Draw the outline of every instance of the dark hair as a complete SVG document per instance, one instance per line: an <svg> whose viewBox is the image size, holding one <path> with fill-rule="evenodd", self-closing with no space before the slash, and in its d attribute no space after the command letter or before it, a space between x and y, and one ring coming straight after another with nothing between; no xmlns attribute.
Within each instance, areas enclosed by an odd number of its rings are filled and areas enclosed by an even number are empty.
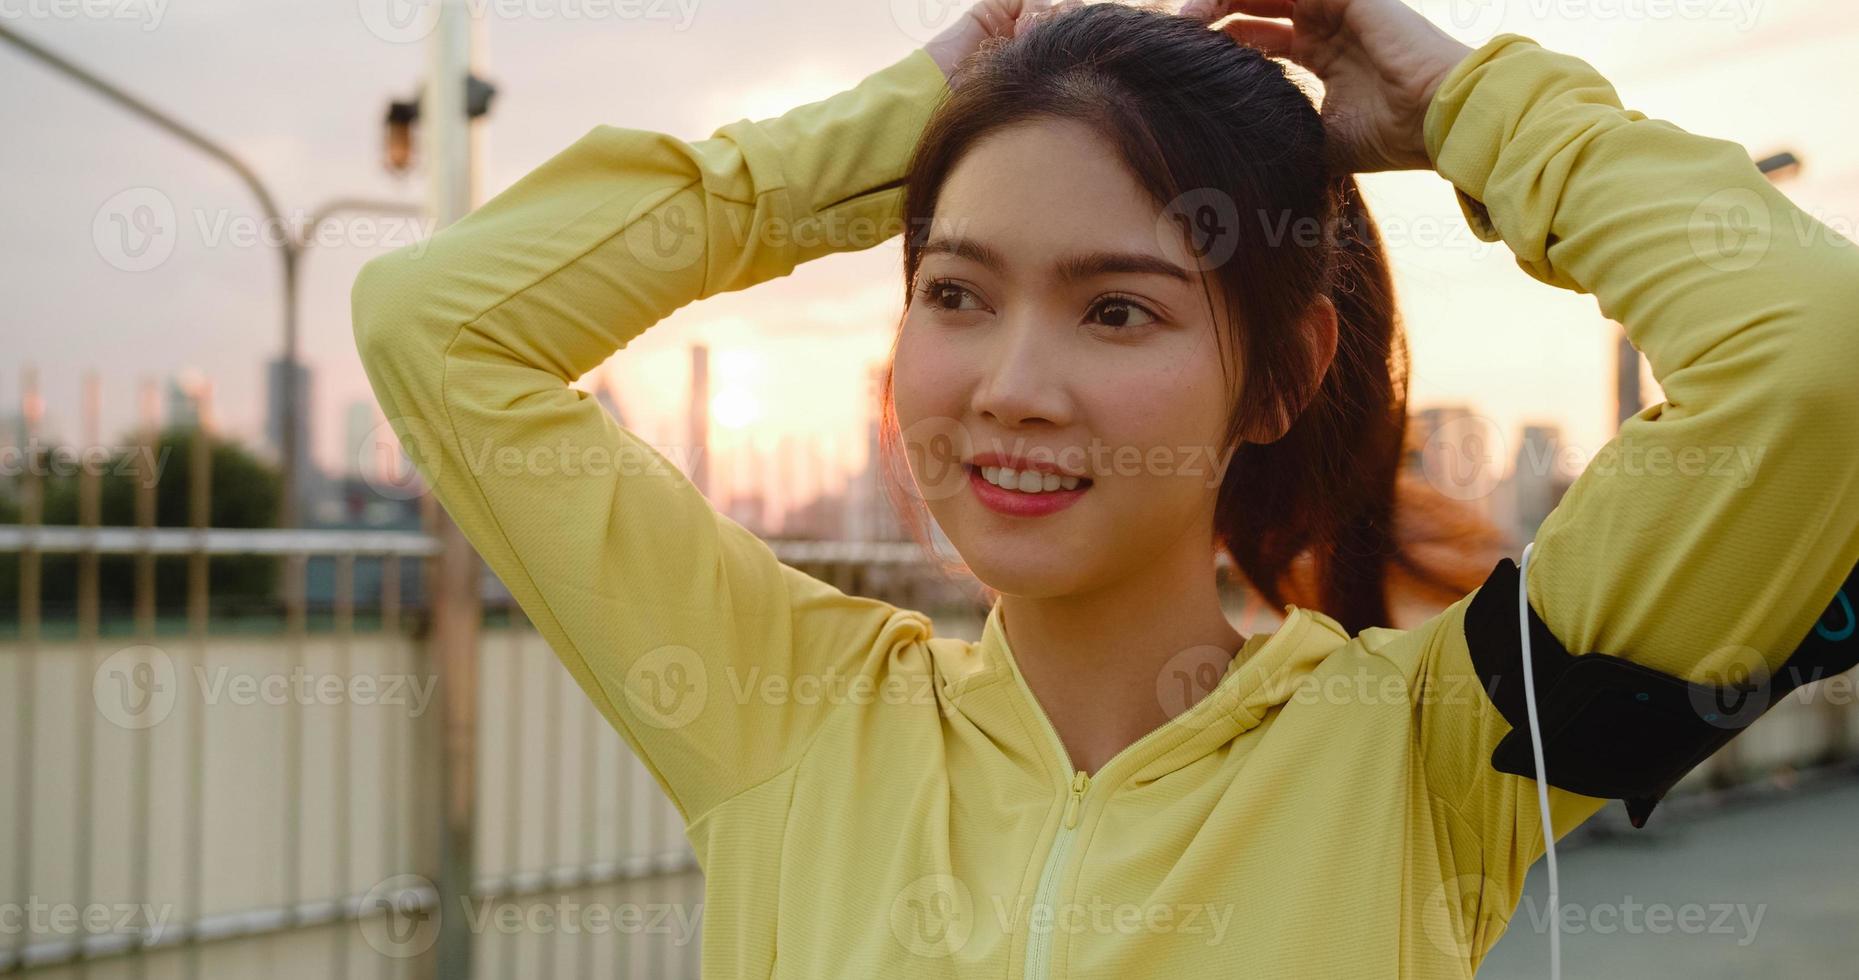
<svg viewBox="0 0 1859 980"><path fill-rule="evenodd" d="M1017 38L990 42L961 66L961 84L934 110L906 175L904 271L908 291L942 185L960 158L988 133L1042 117L1083 121L1115 146L1132 174L1166 210L1197 200L1218 202L1215 225L1184 224L1224 298L1231 320L1216 332L1223 350L1236 345L1243 374L1228 422L1226 446L1237 446L1218 494L1214 522L1218 542L1261 595L1275 606L1290 602L1330 614L1352 632L1390 623L1390 586L1401 586L1427 601L1452 601L1479 585L1504 545L1497 530L1404 471L1408 358L1381 236L1352 175L1330 173L1325 164L1325 129L1317 109L1277 61L1199 22L1156 9L1102 2L1054 14ZM1313 301L1326 294L1337 309L1339 335L1334 359L1313 389L1317 349L1294 328ZM887 367L881 393L885 451L894 461L901 447ZM927 541L921 508L893 484L892 497L919 541ZM1284 435L1264 444L1244 438L1259 425Z"/></svg>

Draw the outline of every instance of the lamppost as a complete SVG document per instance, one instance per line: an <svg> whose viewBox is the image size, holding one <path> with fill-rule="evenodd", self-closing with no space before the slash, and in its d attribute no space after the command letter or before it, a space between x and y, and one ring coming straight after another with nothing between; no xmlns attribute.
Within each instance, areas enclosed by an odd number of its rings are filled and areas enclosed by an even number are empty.
<svg viewBox="0 0 1859 980"><path fill-rule="evenodd" d="M282 401L279 438L281 486L278 526L292 529L300 523L299 420L297 381L299 359L298 300L299 265L303 252L315 239L320 225L339 212L354 211L399 215L420 215L419 206L402 202L344 198L322 205L303 229L293 229L286 223L268 188L249 165L228 149L171 115L11 29L4 21L0 21L0 38L226 166L254 195L267 221L280 230L279 245L283 282L283 347L279 397Z"/></svg>
<svg viewBox="0 0 1859 980"><path fill-rule="evenodd" d="M483 564L461 530L428 493L423 499L424 522L440 546L429 567L429 645L438 675L442 738L440 772L442 811L437 889L439 909L455 909L470 898L474 877L477 736L479 591ZM473 75L476 24L464 0L435 0L437 16L428 43L428 79L417 101L391 103L386 118L385 161L391 171L405 172L415 157L414 123L421 124L431 217L436 231L465 216L475 204L475 122L487 112L494 88ZM436 973L443 978L471 976L472 936L457 915L441 915L436 947Z"/></svg>
<svg viewBox="0 0 1859 980"><path fill-rule="evenodd" d="M299 465L299 455L306 451L300 444L297 380L299 363L298 330L298 287L302 260L317 239L322 226L337 215L346 213L369 214L417 218L423 214L423 207L414 203L390 200L345 197L329 201L318 207L300 229L285 228L281 246L286 265L285 290L288 311L284 347L282 377L280 381L281 414L280 451L282 455L281 473L284 486L280 506L279 527L292 528L300 524L302 501L300 482L306 473Z"/></svg>
<svg viewBox="0 0 1859 980"><path fill-rule="evenodd" d="M406 100L395 100L390 102L385 121L384 163L388 170L398 176L411 170L415 153L414 126L419 122L421 110L421 96ZM467 121L474 121L487 114L496 91L495 85L468 73L466 79L465 113Z"/></svg>
<svg viewBox="0 0 1859 980"><path fill-rule="evenodd" d="M267 221L280 228L287 227L270 192L253 170L232 152L181 121L110 82L12 30L0 20L0 37L48 66L87 87L231 169L255 197ZM282 434L283 483L279 525L288 528L296 524L295 475L295 442L296 304L295 299L297 242L286 234L281 242L280 255L283 265L284 374L283 391L285 425Z"/></svg>

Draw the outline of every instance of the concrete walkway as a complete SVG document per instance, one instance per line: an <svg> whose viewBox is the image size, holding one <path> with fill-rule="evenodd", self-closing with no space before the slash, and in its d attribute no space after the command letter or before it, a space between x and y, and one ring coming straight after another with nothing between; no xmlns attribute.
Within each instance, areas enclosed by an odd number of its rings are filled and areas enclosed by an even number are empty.
<svg viewBox="0 0 1859 980"><path fill-rule="evenodd" d="M1793 980L1811 978L1859 978L1859 781L1847 780L1803 787L1787 795L1737 804L1709 813L1654 813L1647 827L1558 852L1564 928L1561 939L1562 976L1569 979L1595 977ZM1508 930L1482 965L1480 980L1548 977L1550 924L1545 863L1538 861Z"/></svg>

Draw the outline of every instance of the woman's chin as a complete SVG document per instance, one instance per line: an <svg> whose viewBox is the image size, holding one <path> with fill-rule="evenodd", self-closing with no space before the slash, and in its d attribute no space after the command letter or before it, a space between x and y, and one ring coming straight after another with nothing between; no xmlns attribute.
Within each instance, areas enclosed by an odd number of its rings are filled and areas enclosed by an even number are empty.
<svg viewBox="0 0 1859 980"><path fill-rule="evenodd" d="M1017 547L996 545L959 550L974 577L990 589L1000 594L1028 598L1056 597L1078 591L1081 579L1078 565L1057 549L1043 550L1027 545Z"/></svg>

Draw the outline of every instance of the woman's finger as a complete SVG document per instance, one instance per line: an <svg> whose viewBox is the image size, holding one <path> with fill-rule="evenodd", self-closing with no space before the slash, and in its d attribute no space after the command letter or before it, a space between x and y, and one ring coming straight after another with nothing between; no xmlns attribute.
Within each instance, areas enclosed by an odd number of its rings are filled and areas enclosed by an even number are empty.
<svg viewBox="0 0 1859 980"><path fill-rule="evenodd" d="M1222 0L1221 4L1228 13L1239 13L1259 17L1269 17L1284 18L1292 16L1295 6L1295 0Z"/></svg>
<svg viewBox="0 0 1859 980"><path fill-rule="evenodd" d="M1187 0L1178 11L1178 15L1184 17L1204 22L1209 22L1223 16L1224 1L1220 0Z"/></svg>
<svg viewBox="0 0 1859 980"><path fill-rule="evenodd" d="M998 36L1010 31L1018 15L1016 11L1007 7L1002 3L983 1L968 8L964 13L978 23L986 36Z"/></svg>
<svg viewBox="0 0 1859 980"><path fill-rule="evenodd" d="M1295 8L1295 0L1189 0L1178 10L1179 15L1210 24L1230 14L1240 13L1258 17L1272 17L1287 18L1292 16Z"/></svg>
<svg viewBox="0 0 1859 980"><path fill-rule="evenodd" d="M1252 19L1237 19L1222 25L1220 29L1238 42L1259 49L1268 55L1276 57L1289 57L1295 32L1293 27L1282 22Z"/></svg>
<svg viewBox="0 0 1859 980"><path fill-rule="evenodd" d="M1024 11L1015 23L1014 36L1018 36L1039 22L1083 5L1083 0L1060 0L1055 4L1048 0L1026 0Z"/></svg>
<svg viewBox="0 0 1859 980"><path fill-rule="evenodd" d="M1029 28L1039 14L1049 6L1048 0L1026 0L1021 6L1021 12L1015 20L1012 32L1012 36L1016 37Z"/></svg>

